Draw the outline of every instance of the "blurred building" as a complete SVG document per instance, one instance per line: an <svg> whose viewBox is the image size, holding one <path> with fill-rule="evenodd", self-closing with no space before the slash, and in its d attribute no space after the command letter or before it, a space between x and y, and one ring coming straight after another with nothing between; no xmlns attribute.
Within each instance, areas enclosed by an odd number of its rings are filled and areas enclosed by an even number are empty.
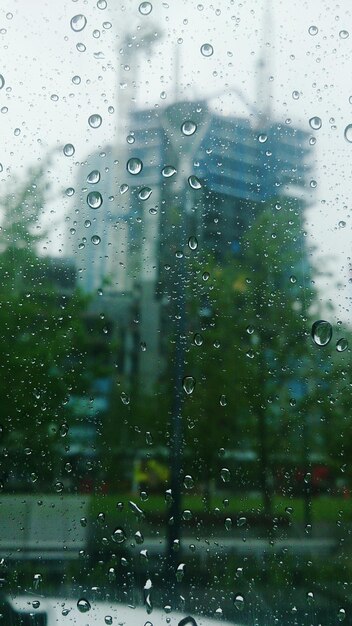
<svg viewBox="0 0 352 626"><path fill-rule="evenodd" d="M78 284L85 292L104 294L98 305L118 324L124 347L121 367L126 375L143 382L143 389L152 390L164 368L161 344L163 298L160 283L170 280L165 274L165 268L171 267L175 257L173 234L183 211L184 246L192 236L195 244L210 251L219 260L231 254L240 254L241 237L256 212L269 199L287 197L304 197L304 190L309 170L309 146L307 133L288 125L271 122L260 128L251 124L249 119L221 116L211 111L205 102L180 102L163 109L135 110L130 113L130 133L125 142L114 148L108 147L99 154L93 155L82 168L78 186L81 190L77 234L73 254L77 270ZM101 193L102 204L96 210L90 207L87 198L92 191Z"/></svg>

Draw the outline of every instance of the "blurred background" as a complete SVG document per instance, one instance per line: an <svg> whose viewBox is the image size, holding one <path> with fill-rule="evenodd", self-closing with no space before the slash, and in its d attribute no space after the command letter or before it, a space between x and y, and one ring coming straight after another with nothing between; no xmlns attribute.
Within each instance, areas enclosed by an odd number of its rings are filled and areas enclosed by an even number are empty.
<svg viewBox="0 0 352 626"><path fill-rule="evenodd" d="M286 1L191 3L68 0L64 2L6 1L1 13L0 122L2 145L0 172L0 334L2 339L0 445L0 584L5 598L25 597L35 624L43 598L68 599L75 607L60 614L66 622L100 602L131 609L124 623L134 624L133 607L142 607L147 625L162 610L162 623L189 615L239 624L351 624L352 527L351 350L351 257L350 195L352 128L350 8L347 2L307 6ZM117 616L105 615L105 624L120 623Z"/></svg>

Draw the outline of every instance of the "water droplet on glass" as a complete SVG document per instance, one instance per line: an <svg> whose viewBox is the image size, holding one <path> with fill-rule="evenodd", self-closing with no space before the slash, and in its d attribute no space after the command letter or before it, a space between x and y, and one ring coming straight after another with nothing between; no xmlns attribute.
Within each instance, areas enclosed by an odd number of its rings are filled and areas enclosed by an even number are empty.
<svg viewBox="0 0 352 626"><path fill-rule="evenodd" d="M162 175L166 178L169 178L173 176L177 171L173 166L168 165L164 167L163 168L161 171Z"/></svg>
<svg viewBox="0 0 352 626"><path fill-rule="evenodd" d="M344 338L342 338L338 340L336 344L336 349L338 352L342 352L346 350L348 347L348 341Z"/></svg>
<svg viewBox="0 0 352 626"><path fill-rule="evenodd" d="M135 538L136 543L140 545L141 544L144 542L144 538L142 533L140 531L136 531L134 536Z"/></svg>
<svg viewBox="0 0 352 626"><path fill-rule="evenodd" d="M140 199L143 201L149 199L152 193L152 190L148 187L143 187L138 194L139 199Z"/></svg>
<svg viewBox="0 0 352 626"><path fill-rule="evenodd" d="M184 121L181 127L181 131L184 135L189 136L191 136L195 133L197 129L197 125L192 121L190 120Z"/></svg>
<svg viewBox="0 0 352 626"><path fill-rule="evenodd" d="M152 612L153 608L152 600L151 599L152 583L151 579L147 579L147 580L144 586L144 601L147 611L148 615Z"/></svg>
<svg viewBox="0 0 352 626"><path fill-rule="evenodd" d="M338 612L338 617L339 621L343 621L344 620L346 616L346 612L345 609L341 608L340 608Z"/></svg>
<svg viewBox="0 0 352 626"><path fill-rule="evenodd" d="M330 323L324 320L319 320L314 322L312 326L312 332L311 330L312 337L316 345L322 347L328 345L332 337L332 327Z"/></svg>
<svg viewBox="0 0 352 626"><path fill-rule="evenodd" d="M40 601L38 600L34 600L32 603L32 607L35 609L39 608L40 606Z"/></svg>
<svg viewBox="0 0 352 626"><path fill-rule="evenodd" d="M75 152L75 149L73 145L69 143L64 146L63 151L64 155L69 157L73 156Z"/></svg>
<svg viewBox="0 0 352 626"><path fill-rule="evenodd" d="M227 399L225 395L223 393L220 397L219 402L222 407L226 406L227 404Z"/></svg>
<svg viewBox="0 0 352 626"><path fill-rule="evenodd" d="M258 137L259 144L260 143L265 143L267 141L268 137L266 134L260 134Z"/></svg>
<svg viewBox="0 0 352 626"><path fill-rule="evenodd" d="M57 493L61 493L63 491L64 487L63 483L59 481L57 481L54 486Z"/></svg>
<svg viewBox="0 0 352 626"><path fill-rule="evenodd" d="M121 195L125 194L128 190L129 188L128 184L122 184L120 187L120 193Z"/></svg>
<svg viewBox="0 0 352 626"><path fill-rule="evenodd" d="M91 241L93 245L98 245L101 241L101 240L100 236L96 235L94 235L91 237Z"/></svg>
<svg viewBox="0 0 352 626"><path fill-rule="evenodd" d="M112 534L112 538L115 543L121 544L126 540L126 536L124 530L120 527L116 527Z"/></svg>
<svg viewBox="0 0 352 626"><path fill-rule="evenodd" d="M5 79L4 79L3 75L0 74L0 89L2 89L3 88L5 83Z"/></svg>
<svg viewBox="0 0 352 626"><path fill-rule="evenodd" d="M80 523L82 527L86 527L87 525L87 519L84 517L83 516L80 520Z"/></svg>
<svg viewBox="0 0 352 626"><path fill-rule="evenodd" d="M352 124L348 124L350 125L347 125L344 131L344 136L347 142L352 143Z"/></svg>
<svg viewBox="0 0 352 626"><path fill-rule="evenodd" d="M187 395L191 395L193 393L196 383L196 379L192 376L185 376L183 379L182 385L184 390Z"/></svg>
<svg viewBox="0 0 352 626"><path fill-rule="evenodd" d="M196 250L198 246L198 241L196 237L195 236L191 236L188 241L188 245L191 250Z"/></svg>
<svg viewBox="0 0 352 626"><path fill-rule="evenodd" d="M65 422L61 424L59 429L59 433L61 437L65 437L67 434L69 430L69 427L67 423Z"/></svg>
<svg viewBox="0 0 352 626"><path fill-rule="evenodd" d="M191 475L185 475L183 483L185 488L188 489L192 489L194 485L194 481Z"/></svg>
<svg viewBox="0 0 352 626"><path fill-rule="evenodd" d="M102 123L102 117L98 114L92 114L88 119L88 123L91 128L95 129L100 127Z"/></svg>
<svg viewBox="0 0 352 626"><path fill-rule="evenodd" d="M75 189L71 187L65 190L65 194L69 197L73 196L75 192Z"/></svg>
<svg viewBox="0 0 352 626"><path fill-rule="evenodd" d="M339 37L342 39L347 39L349 36L349 32L346 30L341 30L339 33Z"/></svg>
<svg viewBox="0 0 352 626"><path fill-rule="evenodd" d="M196 333L193 338L193 341L196 346L201 346L203 343L203 337L198 333Z"/></svg>
<svg viewBox="0 0 352 626"><path fill-rule="evenodd" d="M90 184L97 184L100 180L101 176L99 171L98 170L94 170L90 172L87 177L87 182Z"/></svg>
<svg viewBox="0 0 352 626"><path fill-rule="evenodd" d="M244 608L244 599L242 595L241 594L237 594L234 599L234 604L237 610L242 611Z"/></svg>
<svg viewBox="0 0 352 626"><path fill-rule="evenodd" d="M153 8L151 3L146 1L144 2L142 2L139 6L139 12L143 15L148 15L151 13L152 9Z"/></svg>
<svg viewBox="0 0 352 626"><path fill-rule="evenodd" d="M314 25L313 25L309 27L308 31L310 35L315 36L318 32L318 28Z"/></svg>
<svg viewBox="0 0 352 626"><path fill-rule="evenodd" d="M214 52L212 44L206 43L202 45L200 49L201 53L204 57L208 57L212 56L213 52Z"/></svg>
<svg viewBox="0 0 352 626"><path fill-rule="evenodd" d="M82 31L85 27L87 23L87 21L86 17L82 14L78 14L71 18L70 24L73 31L78 32Z"/></svg>
<svg viewBox="0 0 352 626"><path fill-rule="evenodd" d="M84 598L82 598L78 600L77 605L78 610L82 613L84 613L88 612L91 608L91 606L88 600Z"/></svg>
<svg viewBox="0 0 352 626"><path fill-rule="evenodd" d="M85 52L86 48L86 46L82 43L80 42L76 44L76 49L80 52Z"/></svg>
<svg viewBox="0 0 352 626"><path fill-rule="evenodd" d="M251 335L253 334L255 329L252 325L248 325L246 329L246 332Z"/></svg>
<svg viewBox="0 0 352 626"><path fill-rule="evenodd" d="M101 11L102 10L106 9L107 5L107 1L105 0L98 0L97 3L97 9L98 7Z"/></svg>
<svg viewBox="0 0 352 626"><path fill-rule="evenodd" d="M197 190L201 189L202 186L199 180L195 175L191 175L188 179L188 182L191 188Z"/></svg>
<svg viewBox="0 0 352 626"><path fill-rule="evenodd" d="M78 85L81 83L81 79L80 76L76 75L74 77L73 75L72 82L73 84Z"/></svg>
<svg viewBox="0 0 352 626"><path fill-rule="evenodd" d="M220 472L220 475L223 482L226 483L230 482L231 476L230 472L228 468L222 468Z"/></svg>
<svg viewBox="0 0 352 626"><path fill-rule="evenodd" d="M37 573L33 575L34 587L37 590L40 585L42 581L42 575L39 573Z"/></svg>
<svg viewBox="0 0 352 626"><path fill-rule="evenodd" d="M298 281L297 280L296 276L292 275L290 277L290 281L293 285L294 284Z"/></svg>
<svg viewBox="0 0 352 626"><path fill-rule="evenodd" d="M182 516L183 520L188 521L190 521L193 517L191 510L187 509L185 509L182 514Z"/></svg>
<svg viewBox="0 0 352 626"><path fill-rule="evenodd" d="M131 510L139 519L143 519L145 517L144 513L137 504L132 501L129 501L129 506Z"/></svg>
<svg viewBox="0 0 352 626"><path fill-rule="evenodd" d="M180 563L177 568L176 573L176 578L178 582L181 582L183 580L184 576L184 571L185 565L184 563Z"/></svg>
<svg viewBox="0 0 352 626"><path fill-rule="evenodd" d="M228 531L230 531L232 527L232 522L231 517L230 519L229 517L225 519L225 529Z"/></svg>
<svg viewBox="0 0 352 626"><path fill-rule="evenodd" d="M105 624L107 624L107 626L111 626L113 622L112 616L108 615L107 614L104 618Z"/></svg>
<svg viewBox="0 0 352 626"><path fill-rule="evenodd" d="M141 160L138 158L134 157L130 159L129 159L126 167L128 172L133 175L137 175L141 172L143 168L143 164Z"/></svg>
<svg viewBox="0 0 352 626"><path fill-rule="evenodd" d="M346 222L342 220L341 219L338 223L339 228L345 228L346 226Z"/></svg>
<svg viewBox="0 0 352 626"><path fill-rule="evenodd" d="M128 395L124 392L122 392L120 396L121 400L124 405L129 405L130 401L130 399Z"/></svg>
<svg viewBox="0 0 352 626"><path fill-rule="evenodd" d="M87 203L89 207L96 210L97 209L102 205L103 201L102 197L100 193L101 192L93 191L88 193L87 198Z"/></svg>
<svg viewBox="0 0 352 626"><path fill-rule="evenodd" d="M103 28L107 30L111 28L112 27L112 23L108 21L104 21L106 22L103 22Z"/></svg>
<svg viewBox="0 0 352 626"><path fill-rule="evenodd" d="M316 116L313 117L309 119L309 124L313 130L319 130L322 126L322 121L320 117Z"/></svg>
<svg viewBox="0 0 352 626"><path fill-rule="evenodd" d="M296 90L295 89L292 93L292 98L296 100L298 100L300 96L299 92Z"/></svg>

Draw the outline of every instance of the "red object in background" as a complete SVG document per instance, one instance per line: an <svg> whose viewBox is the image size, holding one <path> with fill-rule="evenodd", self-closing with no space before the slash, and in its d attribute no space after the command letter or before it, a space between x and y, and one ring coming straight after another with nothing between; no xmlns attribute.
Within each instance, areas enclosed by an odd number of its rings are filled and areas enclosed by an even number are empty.
<svg viewBox="0 0 352 626"><path fill-rule="evenodd" d="M321 465L319 466L315 466L312 471L312 486L315 487L321 487L325 485L326 486L330 476L329 468L326 466Z"/></svg>

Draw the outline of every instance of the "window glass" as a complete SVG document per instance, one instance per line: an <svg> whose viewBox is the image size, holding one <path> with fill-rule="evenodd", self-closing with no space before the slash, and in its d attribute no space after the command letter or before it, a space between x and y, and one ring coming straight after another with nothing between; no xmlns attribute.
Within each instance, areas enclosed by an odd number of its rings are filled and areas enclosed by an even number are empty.
<svg viewBox="0 0 352 626"><path fill-rule="evenodd" d="M2 341L0 443L0 620L5 624L103 623L109 625L304 624L334 624L351 621L351 364L351 260L350 189L352 146L352 89L349 79L351 48L349 4L260 1L177 2L120 0L3 1L0 23L0 119L2 143L0 162L0 331Z"/></svg>

